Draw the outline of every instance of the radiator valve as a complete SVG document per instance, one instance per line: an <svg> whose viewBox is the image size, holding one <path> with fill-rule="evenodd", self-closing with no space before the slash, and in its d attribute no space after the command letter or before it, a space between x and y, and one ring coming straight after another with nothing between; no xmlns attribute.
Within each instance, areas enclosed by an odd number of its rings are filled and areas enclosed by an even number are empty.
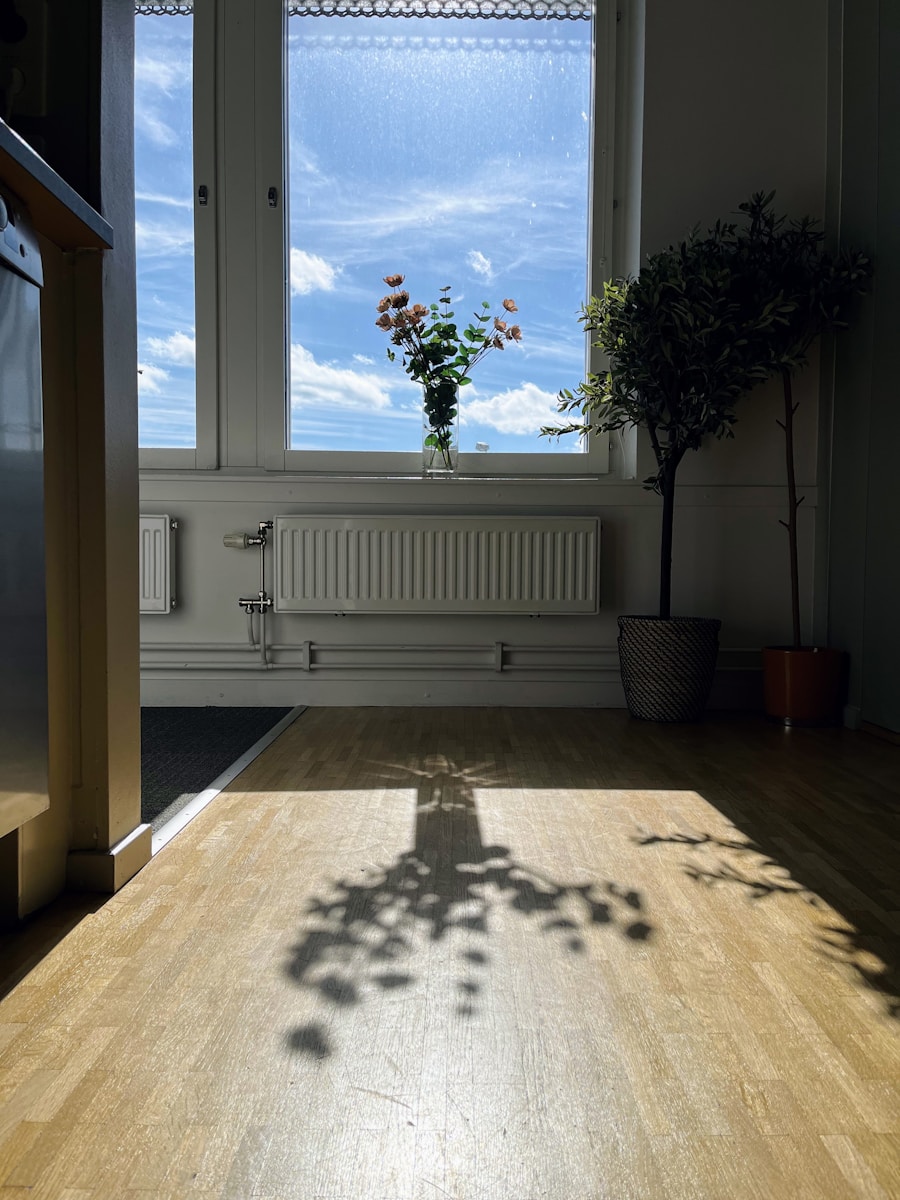
<svg viewBox="0 0 900 1200"><path fill-rule="evenodd" d="M248 616L258 612L261 616L274 606L274 600L267 594L265 578L265 548L267 544L267 532L273 528L273 521L259 521L257 535L237 532L224 535L223 542L226 547L244 549L255 546L260 549L259 566L259 591L256 597L239 597L238 603Z"/></svg>
<svg viewBox="0 0 900 1200"><path fill-rule="evenodd" d="M263 614L268 610L273 607L274 601L265 591L261 591L257 597L239 597L238 604L248 616L257 613Z"/></svg>
<svg viewBox="0 0 900 1200"><path fill-rule="evenodd" d="M224 535L223 544L229 548L245 549L254 546L266 547L267 541L267 531L273 528L273 521L261 521L258 525L258 532L256 536L241 532L235 532Z"/></svg>

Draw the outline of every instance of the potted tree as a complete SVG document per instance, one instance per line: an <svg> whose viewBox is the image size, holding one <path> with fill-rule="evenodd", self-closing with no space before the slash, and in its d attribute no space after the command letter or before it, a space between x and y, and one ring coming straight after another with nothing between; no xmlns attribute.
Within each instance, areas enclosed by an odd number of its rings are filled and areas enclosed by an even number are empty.
<svg viewBox="0 0 900 1200"><path fill-rule="evenodd" d="M764 704L767 715L787 723L827 723L837 718L845 654L831 647L805 644L802 638L798 554L798 511L805 497L798 496L795 461L794 420L798 406L793 397L793 377L807 364L810 347L821 334L846 328L854 299L866 291L872 270L868 258L858 250L844 249L832 254L824 249L824 234L810 216L791 221L773 211L774 192L757 194L739 208L746 216L746 227L733 244L750 305L777 304L781 318L770 330L771 371L782 380L783 418L778 422L785 439L787 498L787 519L780 521L788 534L792 643L763 649Z"/></svg>
<svg viewBox="0 0 900 1200"><path fill-rule="evenodd" d="M677 471L687 452L697 450L707 438L732 437L736 401L770 373L769 334L783 318L780 299L763 302L742 284L737 227L719 222L703 237L697 233L649 258L637 276L606 282L601 297L592 297L580 314L583 326L597 337L592 344L608 358L608 370L589 375L574 391L563 390L557 408L570 420L541 430L547 436L603 434L629 425L647 430L657 469L643 484L662 498L658 613L618 617L618 643L623 686L631 715L655 721L697 720L705 708L715 669L720 621L713 618L671 616L672 558Z"/></svg>

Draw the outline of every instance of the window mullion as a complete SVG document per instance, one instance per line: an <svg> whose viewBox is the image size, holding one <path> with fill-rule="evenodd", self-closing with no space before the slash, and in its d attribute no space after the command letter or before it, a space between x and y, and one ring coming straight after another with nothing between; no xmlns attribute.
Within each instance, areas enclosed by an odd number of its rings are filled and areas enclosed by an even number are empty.
<svg viewBox="0 0 900 1200"><path fill-rule="evenodd" d="M616 80L617 10L613 0L595 0L593 25L592 130L590 180L590 213L587 255L587 296L601 294L603 284L618 268L613 262L614 169L613 164L617 89ZM609 469L609 435L589 437L586 447L587 469L592 473L606 473ZM586 367L589 372L598 372L606 367L589 343L586 347Z"/></svg>
<svg viewBox="0 0 900 1200"><path fill-rule="evenodd" d="M216 0L217 16L221 23L216 91L219 116L218 129L222 148L218 213L219 235L219 433L220 463L223 467L243 469L257 466L259 451L257 439L257 264L256 241L257 183L253 167L256 149L255 102L256 53L255 40L256 17L254 0Z"/></svg>
<svg viewBox="0 0 900 1200"><path fill-rule="evenodd" d="M256 73L254 95L256 142L254 169L257 181L256 214L257 263L256 286L258 299L256 321L257 365L257 423L260 464L269 470L285 470L286 429L286 396L289 347L287 325L287 264L288 259L285 114L286 100L286 15L283 0L258 0L255 17Z"/></svg>
<svg viewBox="0 0 900 1200"><path fill-rule="evenodd" d="M194 0L194 81L193 104L194 144L195 319L196 333L196 466L200 469L215 469L219 464L218 414L219 377L219 270L218 221L220 182L218 172L217 71L218 53L216 0Z"/></svg>

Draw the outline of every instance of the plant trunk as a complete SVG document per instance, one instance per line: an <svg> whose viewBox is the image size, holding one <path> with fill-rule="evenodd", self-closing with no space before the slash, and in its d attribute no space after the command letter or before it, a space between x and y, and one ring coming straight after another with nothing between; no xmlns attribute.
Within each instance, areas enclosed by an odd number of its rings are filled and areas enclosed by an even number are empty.
<svg viewBox="0 0 900 1200"><path fill-rule="evenodd" d="M662 619L669 619L671 615L671 592L675 483L675 474L678 464L671 459L667 462L661 477L663 506L661 537L659 615Z"/></svg>
<svg viewBox="0 0 900 1200"><path fill-rule="evenodd" d="M797 514L800 502L797 498L794 455L793 424L795 409L792 396L792 381L790 371L783 367L782 373L785 409L784 424L786 455L788 502L788 520L784 522L788 535L789 549L793 648L800 649L802 644L800 617Z"/></svg>

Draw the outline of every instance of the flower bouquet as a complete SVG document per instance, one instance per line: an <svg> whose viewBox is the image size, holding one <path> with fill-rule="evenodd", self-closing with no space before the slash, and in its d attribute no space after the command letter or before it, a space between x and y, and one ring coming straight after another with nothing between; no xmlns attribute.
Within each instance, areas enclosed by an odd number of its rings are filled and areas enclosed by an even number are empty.
<svg viewBox="0 0 900 1200"><path fill-rule="evenodd" d="M400 348L402 365L408 375L422 385L424 394L424 459L426 472L452 473L456 466L456 426L458 415L458 389L471 382L471 372L475 365L493 349L503 349L507 341L521 341L521 328L498 316L491 318L489 302L483 302L481 312L460 332L454 321L449 286L441 288L439 301L428 306L410 303L409 292L401 289L405 276L397 274L384 277L384 281L393 291L379 300L377 326L390 334L391 344ZM513 299L503 299L501 308L508 314L519 311ZM387 357L394 362L397 353L388 347Z"/></svg>

